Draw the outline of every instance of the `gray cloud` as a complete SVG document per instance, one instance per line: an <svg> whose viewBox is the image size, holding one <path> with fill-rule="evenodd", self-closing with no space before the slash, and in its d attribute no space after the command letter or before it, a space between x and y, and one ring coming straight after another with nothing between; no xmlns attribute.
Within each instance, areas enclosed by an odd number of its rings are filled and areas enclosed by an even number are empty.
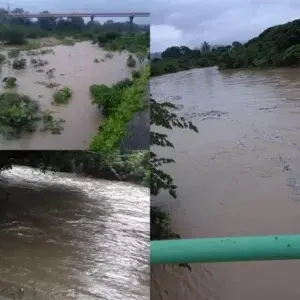
<svg viewBox="0 0 300 300"><path fill-rule="evenodd" d="M151 22L151 47L153 52L160 51L171 45L186 45L192 47L199 47L205 40L212 44L228 44L234 41L245 41L257 35L265 29L271 26L299 18L300 12L300 0L274 0L270 1L254 0L155 0L151 0L152 7Z"/></svg>
<svg viewBox="0 0 300 300"><path fill-rule="evenodd" d="M72 0L29 0L18 0L10 1L0 1L0 7L7 8L9 2L11 9L18 8L22 8L26 11L31 12L39 12L45 10L52 12L120 12L150 12L150 1L142 0L90 0L86 1ZM143 23L150 24L149 18L136 18L135 22L139 23ZM126 21L129 19L119 18L108 18L117 21ZM105 21L108 19L100 18L99 22Z"/></svg>

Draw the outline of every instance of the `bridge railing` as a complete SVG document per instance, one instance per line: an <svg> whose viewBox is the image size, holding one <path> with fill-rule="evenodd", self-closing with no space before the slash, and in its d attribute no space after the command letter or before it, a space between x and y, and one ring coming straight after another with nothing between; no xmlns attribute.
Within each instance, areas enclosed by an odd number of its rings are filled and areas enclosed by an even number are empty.
<svg viewBox="0 0 300 300"><path fill-rule="evenodd" d="M190 239L186 239L159 241L152 241L150 248L150 264L168 264L191 263L204 263L227 262L255 261L278 260L287 260L300 259L300 235L273 235L269 236L256 236L234 237L210 238Z"/></svg>

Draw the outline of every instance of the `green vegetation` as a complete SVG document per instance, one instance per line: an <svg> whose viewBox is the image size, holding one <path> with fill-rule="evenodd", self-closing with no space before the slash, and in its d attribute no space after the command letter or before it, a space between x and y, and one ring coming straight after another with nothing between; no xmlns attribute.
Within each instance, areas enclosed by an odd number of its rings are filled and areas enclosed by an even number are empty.
<svg viewBox="0 0 300 300"><path fill-rule="evenodd" d="M31 59L30 61L33 66L37 68L37 67L41 67L47 65L48 65L49 62L45 60L32 58Z"/></svg>
<svg viewBox="0 0 300 300"><path fill-rule="evenodd" d="M131 182L146 186L149 186L149 151L120 152L116 151L110 156L110 160L105 156L100 153L94 153L82 151L2 151L2 155L0 157L0 171L11 168L14 165L23 165L41 169L43 171L49 170L53 171L68 172L76 173L77 172L83 173L90 176L112 180L119 180Z"/></svg>
<svg viewBox="0 0 300 300"><path fill-rule="evenodd" d="M127 134L127 127L128 123L136 112L145 108L146 87L149 80L149 65L145 69L141 70L141 76L132 80L127 79L116 84L111 87L108 87L104 85L94 85L90 87L90 91L93 103L98 105L99 108L101 108L103 113L106 117L100 124L98 134L94 137L90 146L91 150L97 152L109 153L115 149L118 149Z"/></svg>
<svg viewBox="0 0 300 300"><path fill-rule="evenodd" d="M136 61L131 54L130 54L127 59L127 66L131 68L137 67L136 66Z"/></svg>
<svg viewBox="0 0 300 300"><path fill-rule="evenodd" d="M98 43L100 47L104 47L108 51L128 51L128 52L141 55L143 57L147 57L150 47L150 32L148 31L145 33L140 33L128 35L113 34L109 33L99 35L97 38Z"/></svg>
<svg viewBox="0 0 300 300"><path fill-rule="evenodd" d="M221 57L219 65L221 69L231 69L260 67L272 67L297 66L300 62L300 18L291 22L271 27L262 32L259 36L254 38L243 44L236 42L233 43L231 48Z"/></svg>
<svg viewBox="0 0 300 300"><path fill-rule="evenodd" d="M0 63L2 63L6 60L6 56L5 55L0 53Z"/></svg>
<svg viewBox="0 0 300 300"><path fill-rule="evenodd" d="M155 76L182 71L195 68L218 66L220 70L227 69L253 68L282 67L298 66L300 63L300 18L291 22L271 27L262 32L260 35L243 44L237 41L233 42L231 45L224 46L212 47L205 41L200 50L192 50L186 46L178 47L170 47L161 53L161 58L153 58L151 62L151 76Z"/></svg>
<svg viewBox="0 0 300 300"><path fill-rule="evenodd" d="M27 64L27 62L25 58L21 58L19 59L17 58L13 60L12 64L12 68L15 69L19 69L17 70L24 69L25 69Z"/></svg>
<svg viewBox="0 0 300 300"><path fill-rule="evenodd" d="M62 45L71 46L75 45L75 40L68 38L66 38L62 40L61 43Z"/></svg>
<svg viewBox="0 0 300 300"><path fill-rule="evenodd" d="M169 102L158 103L154 99L150 99L150 117L151 115L150 124L151 128L162 128L164 133L162 133L152 130L150 132L150 145L157 147L167 147L174 148L174 145L168 140L168 136L165 132L168 130L172 130L174 127L191 130L198 133L198 129L191 121L187 121L182 117L178 117L175 112L177 108L175 105ZM160 157L152 151L150 153L150 172L151 176L150 187L151 199L155 196L159 194L161 190L168 190L169 194L175 199L177 196L176 191L177 187L174 183L174 179L160 168L165 164L175 163L174 159L170 158ZM151 201L150 204L150 218L151 222L150 227L150 240L173 239L181 238L179 234L173 232L170 222L170 216L163 210ZM190 266L187 264L180 264L180 266L185 267L191 270Z"/></svg>
<svg viewBox="0 0 300 300"><path fill-rule="evenodd" d="M74 45L75 41L80 41L87 39L97 41L99 36L104 35L106 39L112 38L116 35L121 36L130 32L130 25L128 22L124 23L116 23L110 20L106 21L103 25L95 20L85 23L82 17L56 18L51 16L38 18L37 21L26 17L22 17L10 19L7 15L8 11L4 8L0 8L0 41L8 45L15 45L19 47L23 50L31 50L40 48L43 44L37 40L41 38L56 37L63 45ZM142 25L133 24L132 29L132 33L137 33L149 30L149 25L142 26ZM11 11L13 13L25 13L24 9L20 8L16 8ZM50 13L47 11L43 11L43 13Z"/></svg>
<svg viewBox="0 0 300 300"><path fill-rule="evenodd" d="M42 115L43 126L41 130L42 132L49 131L52 133L50 134L61 134L61 133L63 130L64 129L62 125L65 121L66 120L60 119L62 118L56 119L54 118L50 111L45 111L47 112L43 112Z"/></svg>
<svg viewBox="0 0 300 300"><path fill-rule="evenodd" d="M132 73L132 78L136 79L141 77L141 72L137 70L133 70Z"/></svg>
<svg viewBox="0 0 300 300"><path fill-rule="evenodd" d="M20 53L21 53L19 49L12 49L8 51L8 57L11 58L15 58L19 57Z"/></svg>
<svg viewBox="0 0 300 300"><path fill-rule="evenodd" d="M3 82L5 83L5 88L10 89L8 88L12 88L16 86L17 79L16 78L12 76L7 76L9 77L4 77L2 81Z"/></svg>
<svg viewBox="0 0 300 300"><path fill-rule="evenodd" d="M110 87L103 85L93 85L89 88L92 99L92 103L97 105L102 112L105 118L100 124L98 133L93 139L90 145L92 151L104 153L109 153L120 147L125 137L128 136L127 127L136 112L147 108L147 93L146 88L149 81L150 66L148 65L133 74L132 80L128 79L122 81ZM108 51L120 51L127 50L140 55L146 57L149 51L150 43L150 39L149 32L141 34L134 34L122 36L119 33L112 33L101 34L96 37L100 47L104 47ZM107 56L111 53L107 53L105 58L110 58ZM132 54L130 59L133 59Z"/></svg>
<svg viewBox="0 0 300 300"><path fill-rule="evenodd" d="M168 48L161 53L161 58L157 57L151 60L151 76L158 76L169 73L173 73L187 70L196 68L200 68L214 66L219 65L220 57L231 47L229 46L212 47L206 42L204 42L201 48L193 50L188 47L184 46L178 47L173 46Z"/></svg>
<svg viewBox="0 0 300 300"><path fill-rule="evenodd" d="M52 127L49 120L45 119L45 113L41 110L38 102L25 95L9 92L4 93L0 94L0 133L8 139L17 138L21 137L22 133L29 132L35 132L38 127L39 122L43 117L44 127L48 130L50 130L53 134L55 130L53 128L63 122L52 120ZM60 127L60 132L62 129ZM14 76L12 80L13 82ZM46 125L49 127L45 127Z"/></svg>
<svg viewBox="0 0 300 300"><path fill-rule="evenodd" d="M61 89L56 91L53 95L54 103L58 105L63 104L68 104L72 95L72 92L70 88L66 87L65 87Z"/></svg>
<svg viewBox="0 0 300 300"><path fill-rule="evenodd" d="M8 138L19 138L23 132L34 132L37 127L37 123L40 119L39 114L39 110L40 110L38 102L31 99L28 96L15 93L9 93L5 92L5 93L0 94L0 133L4 135Z"/></svg>

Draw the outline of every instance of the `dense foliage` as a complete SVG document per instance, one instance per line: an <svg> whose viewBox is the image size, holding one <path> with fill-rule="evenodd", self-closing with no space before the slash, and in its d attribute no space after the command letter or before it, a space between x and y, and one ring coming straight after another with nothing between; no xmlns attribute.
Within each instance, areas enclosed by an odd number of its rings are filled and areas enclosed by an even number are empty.
<svg viewBox="0 0 300 300"><path fill-rule="evenodd" d="M127 135L127 125L137 111L146 109L147 103L147 99L146 89L149 79L149 65L141 70L140 77L136 77L131 80L129 79L124 80L110 87L103 85L94 85L90 87L90 91L93 103L97 104L106 118L100 123L98 134L93 139L90 147L91 151L109 153L115 149L119 149L124 139Z"/></svg>
<svg viewBox="0 0 300 300"><path fill-rule="evenodd" d="M234 42L231 48L220 58L220 68L227 69L247 68L252 67L277 67L298 65L300 62L300 19L298 19L288 23L271 27L262 32L260 35L250 40L245 45L238 42Z"/></svg>
<svg viewBox="0 0 300 300"><path fill-rule="evenodd" d="M211 48L207 42L204 42L201 48L192 50L188 47L184 46L179 47L175 46L170 47L161 53L161 57L156 57L151 60L151 76L157 76L169 73L173 73L177 72L191 69L196 68L208 67L217 65L222 54L226 52L230 46L225 46L215 47Z"/></svg>
<svg viewBox="0 0 300 300"><path fill-rule="evenodd" d="M23 165L41 169L43 171L49 170L54 171L81 173L95 177L113 180L120 180L132 182L148 186L150 177L149 172L149 151L138 151L123 153L116 151L109 157L96 153L81 151L2 151L0 159L0 170L8 169L12 167L12 165Z"/></svg>
<svg viewBox="0 0 300 300"><path fill-rule="evenodd" d="M43 37L55 36L59 38L66 36L71 36L80 39L86 38L91 39L96 39L104 34L111 33L111 36L118 35L122 35L126 33L136 33L149 31L149 25L140 25L134 24L130 25L129 21L124 23L114 22L111 19L102 24L97 21L92 20L85 24L83 18L79 17L57 18L51 16L38 18L37 21L26 17L12 18L7 17L8 12L5 8L0 8L0 41L10 44L18 45L25 44L28 39L35 39ZM13 9L11 13L24 13L24 9L20 8ZM50 13L47 11L43 11L43 13Z"/></svg>
<svg viewBox="0 0 300 300"><path fill-rule="evenodd" d="M42 130L45 131L49 130L53 134L58 134L63 130L61 124L64 120L58 120L53 117L50 112L44 111L41 108L38 102L25 95L14 92L5 92L0 94L0 134L9 139L21 137L23 133L30 132L34 132L38 129L40 122L43 127ZM4 79L6 83L15 84L15 77L7 77Z"/></svg>
<svg viewBox="0 0 300 300"><path fill-rule="evenodd" d="M291 66L297 66L300 62L300 18L291 22L271 27L262 32L260 35L243 44L237 41L233 42L231 45L215 47L211 47L206 41L199 50L192 50L185 46L179 47L170 47L161 53L161 58L155 57L151 62L151 76L155 76L196 68L213 66L217 66L222 69L257 68Z"/></svg>

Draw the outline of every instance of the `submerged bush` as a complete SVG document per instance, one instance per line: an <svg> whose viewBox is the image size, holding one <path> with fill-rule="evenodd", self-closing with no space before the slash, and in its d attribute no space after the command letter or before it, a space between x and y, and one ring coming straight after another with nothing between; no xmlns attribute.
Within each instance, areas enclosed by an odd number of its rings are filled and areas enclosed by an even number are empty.
<svg viewBox="0 0 300 300"><path fill-rule="evenodd" d="M75 45L75 41L72 39L70 39L66 38L62 40L61 43L62 45L71 46Z"/></svg>
<svg viewBox="0 0 300 300"><path fill-rule="evenodd" d="M92 96L92 102L93 104L97 104L100 109L102 109L102 112L104 116L108 116L118 107L122 100L122 90L132 85L133 82L129 79L125 79L125 80L120 81L111 87L101 84L103 85L92 85L90 88L90 93Z"/></svg>
<svg viewBox="0 0 300 300"><path fill-rule="evenodd" d="M20 54L21 53L19 49L12 49L8 51L8 57L11 58L17 58Z"/></svg>
<svg viewBox="0 0 300 300"><path fill-rule="evenodd" d="M27 62L25 58L21 58L19 59L14 59L12 64L12 68L17 69L25 69L26 67Z"/></svg>
<svg viewBox="0 0 300 300"><path fill-rule="evenodd" d="M47 48L45 49L41 49L39 52L40 55L50 54L49 53L55 54L54 50L50 48L51 49Z"/></svg>
<svg viewBox="0 0 300 300"><path fill-rule="evenodd" d="M4 54L0 53L0 63L2 63L6 60L6 56Z"/></svg>
<svg viewBox="0 0 300 300"><path fill-rule="evenodd" d="M59 105L60 104L68 104L72 95L72 92L70 88L66 87L65 87L61 89L56 91L53 95L54 103Z"/></svg>
<svg viewBox="0 0 300 300"><path fill-rule="evenodd" d="M142 77L141 76L141 72L136 70L132 71L132 78L135 79Z"/></svg>
<svg viewBox="0 0 300 300"><path fill-rule="evenodd" d="M37 123L40 119L39 110L39 103L31 99L27 96L22 94L5 92L5 93L0 94L0 133L9 138L19 138L23 132L34 132L37 127Z"/></svg>
<svg viewBox="0 0 300 300"><path fill-rule="evenodd" d="M42 116L43 126L41 130L42 132L46 131L50 131L52 135L53 134L61 134L61 133L63 130L64 129L62 125L65 121L66 120L60 119L56 119L52 116L50 111L45 111Z"/></svg>
<svg viewBox="0 0 300 300"><path fill-rule="evenodd" d="M41 67L47 65L48 65L48 61L45 60L32 58L30 61L32 65L33 64L34 67Z"/></svg>
<svg viewBox="0 0 300 300"><path fill-rule="evenodd" d="M131 54L130 54L127 59L127 66L131 68L137 67L136 66L136 61Z"/></svg>
<svg viewBox="0 0 300 300"><path fill-rule="evenodd" d="M5 88L12 88L16 86L16 82L17 80L16 78L12 76L8 76L8 77L3 78L2 82L5 82Z"/></svg>
<svg viewBox="0 0 300 300"><path fill-rule="evenodd" d="M114 55L112 55L114 54L110 52L105 54L105 58L112 59Z"/></svg>

